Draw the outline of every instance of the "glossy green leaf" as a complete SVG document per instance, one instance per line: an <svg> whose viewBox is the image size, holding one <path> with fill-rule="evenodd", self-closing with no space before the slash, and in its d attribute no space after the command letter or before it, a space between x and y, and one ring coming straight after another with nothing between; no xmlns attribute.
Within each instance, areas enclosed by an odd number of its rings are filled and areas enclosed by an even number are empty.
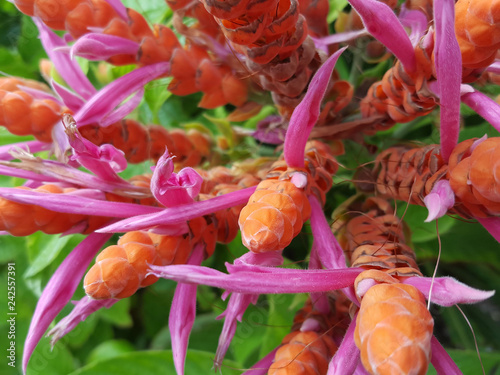
<svg viewBox="0 0 500 375"><path fill-rule="evenodd" d="M50 340L46 339L42 339L35 350L28 364L27 375L66 375L74 371L76 367L72 355L65 345L60 342L56 343L51 349Z"/></svg>
<svg viewBox="0 0 500 375"><path fill-rule="evenodd" d="M238 362L242 363L247 367L251 366L260 359L260 352L263 341L262 341L267 329L268 314L267 307L259 300L256 306L250 305L244 315L241 323L239 323L229 351Z"/></svg>
<svg viewBox="0 0 500 375"><path fill-rule="evenodd" d="M27 246L37 247L39 251L35 258L32 262L30 266L26 271L24 277L29 278L34 276L40 272L52 263L63 249L68 253L82 241L83 237L82 235L61 236L56 236L41 234L36 237L36 241Z"/></svg>
<svg viewBox="0 0 500 375"><path fill-rule="evenodd" d="M71 375L145 375L171 374L175 374L171 351L143 351L141 352L127 353L108 360L92 363L70 374ZM185 374L209 374L213 366L213 353L209 353L200 351L188 351L186 359ZM238 370L239 364L229 361L223 364L223 375L231 375L242 374Z"/></svg>
<svg viewBox="0 0 500 375"><path fill-rule="evenodd" d="M152 24L159 23L172 12L168 7L165 1L159 0L151 0L146 2L138 0L123 0L123 4L127 7L131 8L141 13L145 18L148 22Z"/></svg>
<svg viewBox="0 0 500 375"><path fill-rule="evenodd" d="M397 204L397 213L398 217L403 218L405 223L411 228L411 242L415 244L428 241L437 238L436 224L435 221L427 223L425 221L428 215L428 211L425 207L417 206L409 206L404 202L399 201ZM441 236L445 235L451 231L457 223L457 219L447 216L443 216L438 223L439 232Z"/></svg>
<svg viewBox="0 0 500 375"><path fill-rule="evenodd" d="M329 0L330 10L328 14L327 21L329 23L331 23L337 19L339 12L343 10L348 3L348 1L346 0Z"/></svg>
<svg viewBox="0 0 500 375"><path fill-rule="evenodd" d="M464 375L483 374L481 365L476 350L468 350L466 351L449 349L447 351L461 370ZM484 366L485 374L490 375L496 375L500 374L500 352L489 353L484 351L480 353L483 366ZM427 374L428 375L436 375L435 369L431 366Z"/></svg>
<svg viewBox="0 0 500 375"><path fill-rule="evenodd" d="M129 311L130 307L131 300L127 298L123 299L116 303L108 309L104 308L99 311L100 316L105 320L117 326L122 327L130 327L132 324L132 318Z"/></svg>
<svg viewBox="0 0 500 375"><path fill-rule="evenodd" d="M267 300L269 304L269 313L266 332L263 338L260 356L263 357L266 355L281 343L283 339L290 331L293 324L293 320L296 310L302 306L303 306L307 297L304 295L297 295L283 294L281 295L268 295Z"/></svg>
<svg viewBox="0 0 500 375"><path fill-rule="evenodd" d="M158 114L161 107L166 100L172 95L167 89L168 84L171 79L169 78L162 78L149 83L145 86L145 90L144 99L146 103L151 111L152 115L152 120L155 124L159 122Z"/></svg>
<svg viewBox="0 0 500 375"><path fill-rule="evenodd" d="M110 340L102 343L96 347L90 354L87 360L87 363L97 362L107 360L121 355L125 353L135 352L135 349L131 343L125 340Z"/></svg>

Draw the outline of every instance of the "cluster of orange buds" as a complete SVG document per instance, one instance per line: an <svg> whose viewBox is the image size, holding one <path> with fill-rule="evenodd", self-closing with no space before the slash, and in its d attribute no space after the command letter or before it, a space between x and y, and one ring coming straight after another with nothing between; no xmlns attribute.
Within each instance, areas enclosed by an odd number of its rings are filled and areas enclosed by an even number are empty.
<svg viewBox="0 0 500 375"><path fill-rule="evenodd" d="M98 146L105 144L110 144L124 152L127 161L131 163L138 163L148 160L157 161L167 148L171 154L176 156L175 162L179 168L187 166L196 166L207 160L212 152L212 140L207 133L203 133L194 129L186 131L179 129L169 131L163 127L155 125L146 126L132 119L124 119L104 127L94 124L84 125L79 130L82 136ZM57 102L55 98L38 99L31 89L50 97L54 94L46 85L32 80L17 78L0 78L0 125L4 126L12 133L18 135L32 135L42 142L52 142L52 129L61 119L61 115L70 111Z"/></svg>
<svg viewBox="0 0 500 375"><path fill-rule="evenodd" d="M87 273L84 280L84 286L86 294L95 299L109 299L113 298L120 299L132 296L138 289L152 284L159 279L153 275L147 276L149 265L185 264L189 258L195 244L202 242L204 246L207 258L214 253L217 233L213 220L209 217L190 220L188 224L189 232L185 234L176 236L163 235L141 231L135 231L127 233L119 239L118 243L102 250L96 259L96 263Z"/></svg>
<svg viewBox="0 0 500 375"><path fill-rule="evenodd" d="M71 298L82 278L86 295L57 326L56 337L61 337L96 310L110 305L163 278L179 282L170 311L169 326L175 370L183 375L190 331L195 319L197 284L224 289L223 298L230 297L223 315L224 324L214 362L219 367L246 309L264 294L309 293L311 297L295 318L292 330L258 371L271 375L344 373L397 374L425 374L432 358L448 361L445 351L435 350L434 322L428 308L431 302L444 306L484 300L492 295L443 278L425 278L419 269L415 252L407 243L408 231L385 197L429 206L427 197L446 196L440 207L467 218L490 219L500 215L500 192L496 174L500 138L471 139L458 144L460 100L469 105L477 91L464 83L474 82L485 70L500 71L493 63L500 47L500 1L440 1L350 0L350 9L339 17L334 28L346 33L329 38L328 0L165 0L173 12L170 25L150 25L145 16L115 0L12 0L23 13L33 17L44 47L70 90L53 81L54 95L45 85L15 78L0 78L0 125L15 135L34 135L38 140L20 143L15 146L54 151L47 158L0 146L0 173L28 180L21 188L0 188L0 232L22 237L38 231L50 234L82 233L88 235L56 270L38 304L25 346L23 371L46 329ZM251 135L252 122L232 128L229 118L247 120L263 108L259 125L272 123L271 111L279 112L280 135L273 138L284 141L283 156L272 158L272 162L241 162L242 154L263 155L271 150L249 138L244 152L227 152L233 168L219 165L212 137L200 130L173 130L157 125L146 126L128 116L140 103L145 92L150 111L138 106L138 116L155 116L164 96L150 104L146 85L154 79L169 77L167 91L181 97L201 92L199 107L213 110L214 122L228 138L220 137L220 150L232 147L229 137ZM359 191L375 195L368 198L358 194L343 204L344 214L331 228L325 214L338 192L330 192L339 166L335 158L344 152L340 137L360 138L429 113L441 105L441 146L395 147L382 150L365 180L358 183ZM131 71L98 91L73 57L130 66ZM220 244L228 244L240 235L247 252L226 267L227 273L201 265ZM308 256L294 268L283 267L285 250L310 219L313 242ZM354 72L392 55L397 58L378 83L370 79L388 64L346 78L350 62ZM150 160L157 162L152 174L139 174L126 181L121 173L132 174L142 165L127 170L128 163L140 163ZM362 38L348 53L337 45L358 37ZM470 107L488 112L485 99ZM125 233L117 242L107 243L113 233ZM368 93L360 102L353 100L355 94ZM496 237L500 238L499 221L494 221ZM269 113L265 104L272 99L275 106ZM418 25L405 28L413 15ZM332 141L308 141L310 135ZM60 37L48 28L68 32ZM442 182L452 193L441 193ZM434 285L440 292L430 298ZM338 61L344 68L333 72Z"/></svg>
<svg viewBox="0 0 500 375"><path fill-rule="evenodd" d="M291 333L286 336L275 354L273 362L268 371L268 375L282 375L306 373L326 374L330 360L336 352L338 347L338 339L344 336L350 321L349 310L350 301L341 293L333 292L327 296L329 312L325 314L316 309L311 299L307 300L305 305L295 315Z"/></svg>
<svg viewBox="0 0 500 375"><path fill-rule="evenodd" d="M187 166L195 167L199 165L210 157L212 150L212 140L208 135L194 129L188 130L187 132L180 129L170 131L161 126L155 125L146 126L134 120L129 119L125 119L105 127L93 125L88 125L82 126L79 130L82 136L96 145L110 144L124 152L126 159L131 163L138 163L149 160L157 161L167 148L171 154L175 156L174 162L177 164L179 168Z"/></svg>
<svg viewBox="0 0 500 375"><path fill-rule="evenodd" d="M305 162L305 168L289 168L284 160L280 160L273 164L265 179L257 185L257 189L241 212L239 220L243 244L253 252L264 252L284 249L300 232L304 222L309 219L311 212L308 196L314 194L321 202L325 203L325 195L332 185L332 176L337 170L338 166L328 145L317 141L312 141L306 145Z"/></svg>
<svg viewBox="0 0 500 375"><path fill-rule="evenodd" d="M133 64L146 65L167 61L171 64L169 74L174 78L168 89L177 95L186 95L200 91L205 94L200 105L205 108L213 108L230 103L238 107L246 102L248 86L246 82L236 77L233 71L226 62L217 59L213 54L209 54L203 46L196 46L194 39L189 41L185 47L181 46L174 32L166 26L155 24L152 30L144 17L135 10L128 8L122 12L113 7L106 1L76 0L52 7L44 1L17 1L16 5L25 14L39 17L49 27L56 30L65 30L76 40L85 36L91 29L100 30L102 43L115 43L119 40L124 41L124 49L113 53L108 51L105 59L112 64L117 65ZM76 51L86 56L89 52L78 47ZM106 36L119 38L106 40Z"/></svg>
<svg viewBox="0 0 500 375"><path fill-rule="evenodd" d="M393 147L384 151L377 156L372 178L359 184L361 189L367 191L374 190L381 196L405 201L412 204L425 205L424 198L430 194L438 181L448 181L455 196L455 203L449 212L458 214L463 217L468 218L476 217L481 218L496 216L500 213L499 205L500 196L496 188L497 184L495 176L489 171L494 170L496 161L495 154L499 149L499 138L491 138L484 140L474 138L462 142L457 145L451 154L448 163L443 160L439 145L430 145L422 147Z"/></svg>
<svg viewBox="0 0 500 375"><path fill-rule="evenodd" d="M38 99L22 88L34 89L50 96L51 92L47 86L39 82L27 79L13 78L5 77L7 78L0 78L0 126L5 126L10 133L22 136L29 135L33 135L39 140L43 142L52 142L52 137L51 133L53 127L60 119L61 114L64 112L64 108L54 100L48 98Z"/></svg>
<svg viewBox="0 0 500 375"><path fill-rule="evenodd" d="M144 17L135 10L128 8L125 15L118 11L105 0L77 0L60 3L48 2L41 0L16 0L15 4L24 14L38 17L49 27L55 30L66 30L73 38L77 39L88 33L90 29L100 29L104 35L117 36L140 44L139 52L132 54L120 54L109 58L108 62L118 65L137 63L144 65L169 60L173 49L178 45L177 36L167 27L157 24L153 31Z"/></svg>
<svg viewBox="0 0 500 375"><path fill-rule="evenodd" d="M4 198L0 198L0 230L6 231L15 236L26 236L39 231L49 234L55 234L64 233L77 226L79 232L86 234L92 233L97 229L110 221L110 217L63 213L52 211L36 205L31 205L19 203ZM32 191L49 194L66 194L79 193L79 189L73 188L61 187L55 184L44 184L34 189L30 189L26 187L19 187L19 189ZM115 194L105 193L103 198L107 201L116 202L133 203L133 199L120 196Z"/></svg>
<svg viewBox="0 0 500 375"><path fill-rule="evenodd" d="M234 75L231 68L227 65L214 61L206 49L193 43L189 43L183 48L179 48L175 49L170 60L171 67L170 74L173 78L167 89L174 94L183 96L202 91L204 94L199 104L200 107L209 109L218 107L229 103L235 106L241 106L247 101L248 95L248 85L246 81L238 78Z"/></svg>
<svg viewBox="0 0 500 375"><path fill-rule="evenodd" d="M415 254L411 248L405 244L405 233L403 224L386 200L379 198L368 198L361 206L361 211L352 211L341 225L338 221L334 226L334 230L338 231L344 250L350 254L351 266L365 269L356 279L354 287L361 301L356 323L354 337L364 368L372 374L387 374L396 369L403 374L425 374L430 361L431 349L431 341L434 322L426 306L424 295L414 286L401 283L402 278L422 275L418 267ZM399 345L403 340L406 345Z"/></svg>
<svg viewBox="0 0 500 375"><path fill-rule="evenodd" d="M415 53L417 68L412 72L406 70L399 60L395 66L387 71L382 80L371 86L366 96L361 102L360 110L364 117L378 115L383 119L378 122L367 126L365 131L370 134L394 124L408 122L431 112L439 102L438 98L429 87L429 83L436 80L436 71L434 67L434 48L433 35L428 33L420 39L415 48ZM500 43L496 8L480 1L474 2L466 0L456 1L455 10L455 33L460 49L462 61L462 82L471 82L479 78L481 69L486 68L495 58ZM417 8L427 8L429 4L412 4Z"/></svg>
<svg viewBox="0 0 500 375"><path fill-rule="evenodd" d="M126 233L116 244L103 249L96 259L96 264L90 269L85 278L84 285L87 295L95 299L125 298L131 296L140 288L148 286L157 281L156 277L146 276L148 265L158 265L185 264L189 258L195 246L202 243L206 257L211 256L215 250L216 242L229 243L235 238L238 232L237 218L243 205L217 211L211 214L189 220L187 233L176 235L164 235L143 231L134 231ZM256 185L260 180L249 173L236 174L224 167L216 167L207 171L199 170L204 177L199 196L200 201L233 191ZM137 184L145 183L150 186L150 176L139 176L135 180Z"/></svg>
<svg viewBox="0 0 500 375"><path fill-rule="evenodd" d="M263 89L271 91L275 102L278 106L293 109L298 103L302 97L312 74L318 67L320 62L312 40L308 35L308 26L305 18L300 12L299 2L295 0L277 0L259 1L239 0L234 2L212 1L202 1L206 8L217 20L224 34L236 51L246 56L245 63L249 70L258 74L258 81Z"/></svg>

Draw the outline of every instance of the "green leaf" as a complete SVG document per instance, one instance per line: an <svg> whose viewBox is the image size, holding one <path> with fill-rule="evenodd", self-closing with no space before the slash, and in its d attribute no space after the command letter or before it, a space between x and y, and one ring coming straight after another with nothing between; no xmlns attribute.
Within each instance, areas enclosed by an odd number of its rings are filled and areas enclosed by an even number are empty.
<svg viewBox="0 0 500 375"><path fill-rule="evenodd" d="M260 357L264 357L266 355L281 343L284 337L289 333L292 326L296 308L294 308L297 297L301 299L303 305L306 299L306 295L281 294L281 295L266 295L269 305L269 313L266 331L262 341L262 346L260 352Z"/></svg>
<svg viewBox="0 0 500 375"><path fill-rule="evenodd" d="M34 79L38 77L37 70L32 67L28 64L23 61L21 57L17 54L12 53L11 51L4 47L0 47L0 65L2 72L14 76L27 78Z"/></svg>
<svg viewBox="0 0 500 375"><path fill-rule="evenodd" d="M404 222L411 228L411 243L420 243L435 239L437 238L436 225L435 221L427 223L425 221L428 215L428 211L426 207L413 205L409 206L404 202L397 202L397 217L404 218ZM438 227L440 235L442 236L450 232L451 230L457 222L456 219L448 216L444 216L438 220Z"/></svg>
<svg viewBox="0 0 500 375"><path fill-rule="evenodd" d="M149 339L154 338L158 332L168 325L168 319L171 305L177 283L171 280L161 279L152 285L139 291L137 295L140 314L143 318L143 334ZM165 349L165 347L161 347L161 349Z"/></svg>
<svg viewBox="0 0 500 375"><path fill-rule="evenodd" d="M453 227L453 231L441 231L441 223L443 218L439 220L439 229L443 250L441 256L441 261L448 262L488 263L500 269L500 245L479 223L469 222L454 219ZM437 256L439 245L437 237L418 244L423 249L428 251L427 255Z"/></svg>
<svg viewBox="0 0 500 375"><path fill-rule="evenodd" d="M0 145L5 145L15 143L23 142L27 141L34 140L34 136L19 136L9 133L7 129L4 127L0 127ZM1 49L0 51L0 60L1 58Z"/></svg>
<svg viewBox="0 0 500 375"><path fill-rule="evenodd" d="M132 318L129 311L130 309L131 300L127 298L123 299L116 303L108 309L104 308L99 311L99 315L105 320L117 326L122 327L128 327L132 326Z"/></svg>
<svg viewBox="0 0 500 375"><path fill-rule="evenodd" d="M97 362L107 360L121 355L127 353L134 352L135 350L134 346L129 342L125 340L110 340L102 343L96 347L90 354L87 360L87 363Z"/></svg>
<svg viewBox="0 0 500 375"><path fill-rule="evenodd" d="M23 247L26 239L22 238L9 236L0 236L0 264L8 263L9 261L13 261L16 257L16 253L23 251Z"/></svg>
<svg viewBox="0 0 500 375"><path fill-rule="evenodd" d="M143 351L139 352L127 353L104 361L94 362L78 370L71 373L70 375L154 375L163 374L176 374L171 351ZM188 351L186 358L185 374L209 374L213 366L213 360L214 354L210 352L194 351ZM224 375L236 375L242 372L236 369L242 367L238 364L231 361L225 361L223 368Z"/></svg>
<svg viewBox="0 0 500 375"><path fill-rule="evenodd" d="M147 1L131 0L123 0L122 2L125 6L133 9L137 11L142 14L147 21L151 24L159 23L163 21L168 15L172 13L163 0L151 0Z"/></svg>
<svg viewBox="0 0 500 375"><path fill-rule="evenodd" d="M223 136L227 141L230 149L234 148L235 142L235 137L233 128L232 128L230 123L226 120L225 119L217 118L207 115L205 115L206 118L214 124L215 124Z"/></svg>
<svg viewBox="0 0 500 375"><path fill-rule="evenodd" d="M481 365L475 350L469 350L465 351L452 349L447 351L458 366L464 375L473 374L482 374ZM481 352L481 360L487 375L496 375L500 374L500 353L496 352L491 353ZM427 374L428 375L436 375L435 369L431 366Z"/></svg>
<svg viewBox="0 0 500 375"><path fill-rule="evenodd" d="M37 238L30 237L28 241L36 240L28 246L39 248L40 249L36 257L24 275L25 278L33 277L43 270L52 263L63 249L67 250L68 253L82 241L83 237L82 235L61 236L56 236L41 234Z"/></svg>
<svg viewBox="0 0 500 375"><path fill-rule="evenodd" d="M110 74L113 80L117 80L116 79L121 77L128 73L132 72L137 67L134 65L125 65L121 66L115 66L110 69Z"/></svg>
<svg viewBox="0 0 500 375"><path fill-rule="evenodd" d="M348 1L346 0L329 0L330 9L327 17L327 21L329 24L336 20L339 14L339 12L343 10L348 3Z"/></svg>
<svg viewBox="0 0 500 375"><path fill-rule="evenodd" d="M30 17L23 16L21 26L21 34L17 42L18 52L26 63L30 65L32 71L37 72L40 66L38 66L40 59L48 57L38 37L38 29Z"/></svg>
<svg viewBox="0 0 500 375"><path fill-rule="evenodd" d="M45 338L40 341L31 358L27 368L27 375L44 375L48 374L53 375L66 375L75 370L75 364L72 356L68 349L60 342L56 343L52 349L51 347L49 339Z"/></svg>
<svg viewBox="0 0 500 375"><path fill-rule="evenodd" d="M87 325L87 320L91 320L89 325L93 325L96 320L97 323L93 327L88 338L84 342L77 346L71 344L71 348L75 349L74 352L80 363L86 364L90 354L96 347L99 344L116 338L116 333L111 324L106 322L102 319L98 318L98 314L92 314L86 321L79 324L73 331L68 333L63 339L65 343L73 343L74 336L78 336L81 331L83 335L87 334L88 327L84 327ZM81 325L83 330L78 329Z"/></svg>
<svg viewBox="0 0 500 375"><path fill-rule="evenodd" d="M8 47L14 46L21 32L20 24L20 20L22 16L13 4L6 1L0 2L0 18L3 22L0 23L0 45Z"/></svg>
<svg viewBox="0 0 500 375"><path fill-rule="evenodd" d="M152 121L155 123L159 123L159 116L158 118L159 111L164 102L172 95L167 89L168 84L171 79L169 78L163 78L149 83L145 86L145 90L144 99L146 103L149 107L152 113L153 117Z"/></svg>
<svg viewBox="0 0 500 375"><path fill-rule="evenodd" d="M250 305L244 315L241 323L238 323L237 329L232 341L229 351L237 361L245 365L245 367L249 367L260 359L260 350L263 343L263 338L267 329L266 325L268 320L268 312L264 304L259 300L257 306Z"/></svg>
<svg viewBox="0 0 500 375"><path fill-rule="evenodd" d="M489 137L498 137L498 132L490 123L484 122L480 124L475 126L470 126L466 127L460 131L459 138L459 142L475 137L480 138L486 134Z"/></svg>

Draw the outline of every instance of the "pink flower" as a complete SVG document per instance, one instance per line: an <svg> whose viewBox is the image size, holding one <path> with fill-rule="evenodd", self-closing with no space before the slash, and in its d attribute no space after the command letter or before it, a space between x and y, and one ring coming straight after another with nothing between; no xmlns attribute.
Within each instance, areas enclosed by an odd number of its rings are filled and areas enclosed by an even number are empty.
<svg viewBox="0 0 500 375"><path fill-rule="evenodd" d="M151 180L151 190L155 198L162 204L167 207L171 207L193 202L200 192L203 179L193 168L188 167L184 168L178 173L173 172L174 168L173 157L169 156L168 148L158 161Z"/></svg>
<svg viewBox="0 0 500 375"><path fill-rule="evenodd" d="M90 263L103 244L109 239L111 235L94 233L90 235L84 240L69 254L50 279L41 296L38 302L32 319L30 325L24 348L22 365L24 374L26 372L27 364L35 348L52 321L69 301L79 284Z"/></svg>
<svg viewBox="0 0 500 375"><path fill-rule="evenodd" d="M437 219L445 215L449 209L453 207L455 203L455 195L452 189L448 180L442 180L437 182L429 194L424 198L424 202L429 212L429 214L425 222L429 222Z"/></svg>

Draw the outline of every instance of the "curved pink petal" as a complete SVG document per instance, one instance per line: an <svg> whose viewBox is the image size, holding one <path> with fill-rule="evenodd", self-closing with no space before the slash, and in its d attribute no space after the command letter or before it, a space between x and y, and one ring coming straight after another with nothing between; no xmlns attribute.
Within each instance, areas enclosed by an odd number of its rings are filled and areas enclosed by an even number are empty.
<svg viewBox="0 0 500 375"><path fill-rule="evenodd" d="M498 60L490 65L485 69L487 72L491 72L496 74L500 74L500 63Z"/></svg>
<svg viewBox="0 0 500 375"><path fill-rule="evenodd" d="M121 191L125 191L131 194L137 193L139 198L145 192L146 188L135 186L124 180L105 180L99 177L80 170L67 164L47 159L36 158L22 150L17 149L11 153L22 162L10 162L0 161L1 168L4 168L5 174L14 175L13 169L22 170L22 173L37 172L31 174L33 179L43 181L59 181L65 184L72 184L100 190L107 192L119 193Z"/></svg>
<svg viewBox="0 0 500 375"><path fill-rule="evenodd" d="M36 17L32 18L39 31L39 35L43 46L54 66L57 71L67 84L84 99L88 99L97 92L97 91L82 71L77 62L72 60L68 54L59 51L55 51L56 48L67 47L66 42L49 29L43 22Z"/></svg>
<svg viewBox="0 0 500 375"><path fill-rule="evenodd" d="M39 181L48 182L59 182L60 180L54 177L48 177L38 173L26 170L22 170L20 169L2 165L0 165L0 174L4 176L18 177L23 179Z"/></svg>
<svg viewBox="0 0 500 375"><path fill-rule="evenodd" d="M25 374L28 362L36 346L50 324L63 308L69 301L80 282L90 263L99 250L111 236L110 234L104 234L92 233L85 239L68 255L55 272L46 286L38 302L32 319L30 325L24 348L22 365Z"/></svg>
<svg viewBox="0 0 500 375"><path fill-rule="evenodd" d="M305 96L301 102L295 109L292 114L285 139L284 150L284 157L289 167L296 167L300 168L304 166L304 156L305 148L309 135L319 116L321 103L326 92L335 65L339 57L347 47L344 47L333 54L318 70L315 74L310 83Z"/></svg>
<svg viewBox="0 0 500 375"><path fill-rule="evenodd" d="M33 141L29 141L10 144L5 145L0 147L0 160L8 161L17 158L11 154L11 151L17 149L21 149L25 150L30 153L34 153L51 149L51 144L35 140Z"/></svg>
<svg viewBox="0 0 500 375"><path fill-rule="evenodd" d="M477 303L489 298L495 294L495 291L485 291L476 289L462 283L451 277L438 277L433 279L428 277L410 277L402 282L406 284L412 285L419 289L428 300L430 295L431 302L443 306L450 306L463 303L468 304Z"/></svg>
<svg viewBox="0 0 500 375"><path fill-rule="evenodd" d="M438 375L462 375L462 373L456 364L439 342L434 335L431 340L431 349L432 353L431 358L431 362L435 369Z"/></svg>
<svg viewBox="0 0 500 375"><path fill-rule="evenodd" d="M51 337L51 344L52 346L59 340L76 327L80 322L85 320L92 314L102 308L109 308L117 302L117 299L95 300L86 296L78 301L72 301L75 306L71 312L71 313L59 321L55 327L51 329L47 335Z"/></svg>
<svg viewBox="0 0 500 375"><path fill-rule="evenodd" d="M437 82L439 89L440 105L441 109L440 116L440 125L441 153L446 162L458 142L460 113L460 87L462 76L462 61L460 49L455 34L454 22L455 20L455 0L442 0L434 2L435 38L435 49L434 47Z"/></svg>
<svg viewBox="0 0 500 375"><path fill-rule="evenodd" d="M281 251L271 251L273 252L258 253L248 252L244 254L240 257L234 260L233 264L227 264L227 266L235 267L242 266L247 267L252 267L259 270L266 269L266 267L275 267L283 264L284 259Z"/></svg>
<svg viewBox="0 0 500 375"><path fill-rule="evenodd" d="M66 114L63 117L63 124L71 146L73 149L73 155L70 159L75 161L104 180L109 181L126 182L116 173L123 171L127 166L127 161L123 151L116 149L112 144L105 144L97 146L81 136L73 119L70 115Z"/></svg>
<svg viewBox="0 0 500 375"><path fill-rule="evenodd" d="M167 73L169 66L169 62L162 62L135 69L135 70L115 80L100 90L88 100L85 104L74 116L79 127L99 121L110 113L121 103L128 97L138 91L143 89L144 85L162 75Z"/></svg>
<svg viewBox="0 0 500 375"><path fill-rule="evenodd" d="M184 374L184 367L190 333L196 317L196 301L197 285L187 284L180 283L177 287L173 299L169 317L169 326L172 342L172 348L174 363L178 375ZM197 244L193 250L192 254L187 263L190 265L200 265L204 256L204 249L202 244Z"/></svg>
<svg viewBox="0 0 500 375"><path fill-rule="evenodd" d="M84 105L85 101L79 96L53 80L52 79L51 84L53 89L62 100L65 106L67 106L71 111L76 112Z"/></svg>
<svg viewBox="0 0 500 375"><path fill-rule="evenodd" d="M71 59L76 55L92 61L104 61L114 56L123 54L130 55L136 55L139 51L140 46L137 42L118 36L99 33L89 33L82 36L75 42L71 48L70 53Z"/></svg>
<svg viewBox="0 0 500 375"><path fill-rule="evenodd" d="M374 37L388 48L401 62L407 72L413 72L416 68L416 60L413 46L409 38L399 20L393 11L388 5L376 0L348 0L351 5L359 14L366 28L370 33Z"/></svg>
<svg viewBox="0 0 500 375"><path fill-rule="evenodd" d="M73 194L51 194L14 188L0 188L0 196L6 199L20 203L40 206L52 211L65 213L76 214L100 216L106 216L118 218L128 218L133 216L152 213L161 211L161 208L130 203L112 202L83 197Z"/></svg>
<svg viewBox="0 0 500 375"><path fill-rule="evenodd" d="M356 314L349 325L343 340L337 351L331 360L328 369L327 375L353 375L360 360L360 352L354 341L354 333L356 325Z"/></svg>
<svg viewBox="0 0 500 375"><path fill-rule="evenodd" d="M316 246L320 260L324 267L328 269L341 269L346 267L346 261L343 250L334 235L325 217L322 206L315 196L310 195L309 199L311 206L311 216L310 220L313 236L313 240Z"/></svg>
<svg viewBox="0 0 500 375"><path fill-rule="evenodd" d="M18 89L30 94L33 98L38 99L42 99L40 100L46 99L54 101L59 104L62 104L57 97L56 97L52 94L45 91L40 90L20 84L16 86Z"/></svg>
<svg viewBox="0 0 500 375"><path fill-rule="evenodd" d="M117 13L123 20L128 21L128 17L127 8L122 4L121 0L105 0Z"/></svg>
<svg viewBox="0 0 500 375"><path fill-rule="evenodd" d="M151 265L152 274L164 278L187 283L202 284L219 288L232 292L251 294L309 293L314 292L323 292L340 289L353 284L354 280L363 270L353 268L338 270L308 270L276 269L270 268L266 273L258 272L236 272L229 275L210 268L183 265L157 266Z"/></svg>
<svg viewBox="0 0 500 375"><path fill-rule="evenodd" d="M121 120L131 113L134 109L135 110L142 100L144 95L144 90L145 89L141 88L129 99L125 102L120 105L114 110L105 116L99 121L99 125L105 127L110 125Z"/></svg>
<svg viewBox="0 0 500 375"><path fill-rule="evenodd" d="M184 168L178 173L173 172L174 168L173 157L170 156L167 148L165 152L159 160L154 170L151 182L151 190L157 201L167 207L172 207L193 202L200 192L203 181L203 179L197 171L189 167Z"/></svg>
<svg viewBox="0 0 500 375"><path fill-rule="evenodd" d="M349 41L363 36L369 35L368 30L364 29L360 29L362 30L358 30L338 33L319 38L312 37L316 48L320 49L328 53L328 46L332 44L336 44Z"/></svg>
<svg viewBox="0 0 500 375"><path fill-rule="evenodd" d="M399 16L399 20L403 26L409 28L411 32L409 37L411 41L413 46L417 45L419 40L424 34L428 27L428 22L427 18L425 14L419 10L409 10L405 8L403 3Z"/></svg>
<svg viewBox="0 0 500 375"><path fill-rule="evenodd" d="M500 131L500 105L495 101L479 91L473 90L473 92L469 92L462 95L461 98L462 102L464 103L476 112L487 121L498 131Z"/></svg>
<svg viewBox="0 0 500 375"><path fill-rule="evenodd" d="M313 247L317 253L320 261L325 268L330 269L342 269L346 267L346 261L344 252L331 230L330 226L327 221L324 215L323 210L321 205L315 196L310 196L309 199L311 206L311 217L310 222L313 235ZM351 286L343 289L344 294L357 305L359 302Z"/></svg>
<svg viewBox="0 0 500 375"><path fill-rule="evenodd" d="M250 304L256 304L256 303L260 295L233 293L230 298L226 310L222 314L217 317L217 319L225 318L222 331L220 335L217 349L214 360L214 365L215 369L220 369L225 355L226 354L237 328L237 321L241 322L244 314Z"/></svg>
<svg viewBox="0 0 500 375"><path fill-rule="evenodd" d="M425 222L429 222L437 219L443 216L454 206L455 202L455 195L452 189L448 180L442 180L437 182L429 194L424 198L424 202L429 212L429 214L425 221Z"/></svg>
<svg viewBox="0 0 500 375"><path fill-rule="evenodd" d="M222 362L236 331L237 325L237 321L241 322L244 314L250 304L255 304L259 298L259 294L248 294L232 293L226 309L217 319L224 319L224 323L222 331L220 335L217 349L214 361L214 365L216 369L222 367ZM271 266L272 267L283 264L283 257L280 251L275 252L259 253L248 252L239 258L235 259L234 264L237 266L257 266L262 268ZM227 297L225 292L223 299Z"/></svg>
<svg viewBox="0 0 500 375"><path fill-rule="evenodd" d="M173 224L186 221L224 209L246 203L253 192L255 191L256 187L252 187L240 190L219 196L203 201L199 201L164 209L156 213L142 216L138 216L120 221L100 229L99 232L126 232L134 230L139 230L148 229L158 225Z"/></svg>

